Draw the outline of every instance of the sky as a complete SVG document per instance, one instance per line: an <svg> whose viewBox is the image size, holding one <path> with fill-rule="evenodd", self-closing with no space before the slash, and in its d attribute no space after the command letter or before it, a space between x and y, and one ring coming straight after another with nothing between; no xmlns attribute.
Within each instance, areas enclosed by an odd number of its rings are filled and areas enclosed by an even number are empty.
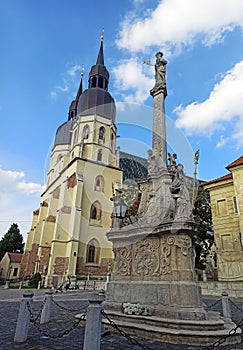
<svg viewBox="0 0 243 350"><path fill-rule="evenodd" d="M84 69L83 86L87 88L88 75L91 67L96 61L100 43L100 36L104 27L104 46L105 64L110 73L109 91L117 103L117 124L119 137L116 144L124 151L147 157L147 151L151 146L152 110L153 102L150 91L154 84L154 65L156 52L162 51L168 63L166 75L168 96L165 101L168 149L177 152L179 162L185 164L186 174L191 176L193 172L193 155L198 148L200 153L197 175L202 180L210 180L227 174L226 166L243 154L243 0L88 0L0 0L0 32L1 44L0 69L0 238L5 234L13 222L18 224L24 239L31 225L32 213L39 205L45 186L49 157L57 127L66 121L70 103L75 98L80 80L80 72ZM151 61L152 67L143 63L145 59Z"/></svg>

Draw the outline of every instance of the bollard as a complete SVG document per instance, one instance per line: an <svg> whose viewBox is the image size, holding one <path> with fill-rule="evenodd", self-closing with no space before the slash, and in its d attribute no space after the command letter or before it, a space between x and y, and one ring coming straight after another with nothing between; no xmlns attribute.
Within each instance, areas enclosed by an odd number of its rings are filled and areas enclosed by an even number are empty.
<svg viewBox="0 0 243 350"><path fill-rule="evenodd" d="M23 283L23 281L20 281L19 285L19 289L22 289Z"/></svg>
<svg viewBox="0 0 243 350"><path fill-rule="evenodd" d="M40 324L43 324L49 322L51 317L51 303L52 305L53 292L51 291L47 291L45 294L45 300L43 308L41 313Z"/></svg>
<svg viewBox="0 0 243 350"><path fill-rule="evenodd" d="M227 292L223 292L222 295L222 303L223 317L227 318L231 318L231 310L229 305L228 294Z"/></svg>
<svg viewBox="0 0 243 350"><path fill-rule="evenodd" d="M9 279L8 281L7 279L4 286L4 289L9 289L10 283Z"/></svg>
<svg viewBox="0 0 243 350"><path fill-rule="evenodd" d="M27 306L27 303L32 304L33 300L34 293L32 291L28 291L23 294L23 298L21 301L17 322L15 334L14 341L15 342L21 343L26 341L28 334L28 329L30 321L30 313Z"/></svg>
<svg viewBox="0 0 243 350"><path fill-rule="evenodd" d="M89 300L89 305L87 311L86 321L85 332L83 350L100 350L101 327L102 316L101 313L102 307L102 303L104 300L104 293L100 293L98 294L92 295Z"/></svg>

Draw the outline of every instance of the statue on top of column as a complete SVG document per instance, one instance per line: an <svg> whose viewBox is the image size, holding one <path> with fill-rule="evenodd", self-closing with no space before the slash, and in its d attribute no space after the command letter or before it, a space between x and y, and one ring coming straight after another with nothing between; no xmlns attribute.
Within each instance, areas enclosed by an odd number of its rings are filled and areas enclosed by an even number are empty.
<svg viewBox="0 0 243 350"><path fill-rule="evenodd" d="M155 56L156 56L155 69L155 85L151 91L151 95L152 94L160 90L164 90L164 91L166 95L166 66L167 62L163 57L163 53L161 52L157 52Z"/></svg>

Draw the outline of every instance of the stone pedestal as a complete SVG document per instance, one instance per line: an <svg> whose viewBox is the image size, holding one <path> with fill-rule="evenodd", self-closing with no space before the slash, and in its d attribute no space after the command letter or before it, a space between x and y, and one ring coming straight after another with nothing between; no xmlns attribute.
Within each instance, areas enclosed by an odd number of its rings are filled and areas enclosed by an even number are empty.
<svg viewBox="0 0 243 350"><path fill-rule="evenodd" d="M194 252L193 241L196 234L194 222L173 222L173 234L171 222L164 223L155 228L130 226L125 227L119 231L110 231L107 235L108 239L112 241L115 257L115 265L106 293L105 310L116 323L122 327L130 334L156 339L167 342L192 345L208 345L219 339L222 335L226 335L235 324L220 317L218 313L206 311L203 306L200 288L197 283L194 266ZM240 331L230 338L226 342L240 343ZM125 314L124 303L129 303L135 311L130 314Z"/></svg>

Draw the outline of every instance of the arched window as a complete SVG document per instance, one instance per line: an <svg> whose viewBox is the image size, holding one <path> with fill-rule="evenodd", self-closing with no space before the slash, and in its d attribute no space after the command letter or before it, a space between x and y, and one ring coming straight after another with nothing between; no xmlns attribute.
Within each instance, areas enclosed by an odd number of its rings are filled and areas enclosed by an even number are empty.
<svg viewBox="0 0 243 350"><path fill-rule="evenodd" d="M115 147L115 139L114 134L115 133L111 132L111 150L114 151Z"/></svg>
<svg viewBox="0 0 243 350"><path fill-rule="evenodd" d="M103 88L103 77L100 76L98 79L98 86L99 88Z"/></svg>
<svg viewBox="0 0 243 350"><path fill-rule="evenodd" d="M95 191L105 192L104 191L104 180L103 176L99 175L98 175L95 180L95 188L94 186Z"/></svg>
<svg viewBox="0 0 243 350"><path fill-rule="evenodd" d="M62 156L62 154L59 154L57 158L57 163L61 160Z"/></svg>
<svg viewBox="0 0 243 350"><path fill-rule="evenodd" d="M100 148L98 151L97 157L97 161L102 161L102 151Z"/></svg>
<svg viewBox="0 0 243 350"><path fill-rule="evenodd" d="M91 80L91 88L94 87L96 87L97 82L97 78L96 77L92 77Z"/></svg>
<svg viewBox="0 0 243 350"><path fill-rule="evenodd" d="M90 126L86 125L83 130L83 139L88 139L89 137L89 127Z"/></svg>
<svg viewBox="0 0 243 350"><path fill-rule="evenodd" d="M99 221L101 220L102 212L101 205L99 201L95 201L92 205L90 211L90 218L93 222L93 220Z"/></svg>
<svg viewBox="0 0 243 350"><path fill-rule="evenodd" d="M105 136L105 129L102 125L102 127L100 127L99 132L99 140L103 140L104 142Z"/></svg>
<svg viewBox="0 0 243 350"><path fill-rule="evenodd" d="M97 264L99 263L100 247L98 241L96 239L92 239L88 244L87 246L86 259L86 263L93 263Z"/></svg>
<svg viewBox="0 0 243 350"><path fill-rule="evenodd" d="M77 136L78 130L76 129L74 133L74 138L73 143L76 144L77 142Z"/></svg>

